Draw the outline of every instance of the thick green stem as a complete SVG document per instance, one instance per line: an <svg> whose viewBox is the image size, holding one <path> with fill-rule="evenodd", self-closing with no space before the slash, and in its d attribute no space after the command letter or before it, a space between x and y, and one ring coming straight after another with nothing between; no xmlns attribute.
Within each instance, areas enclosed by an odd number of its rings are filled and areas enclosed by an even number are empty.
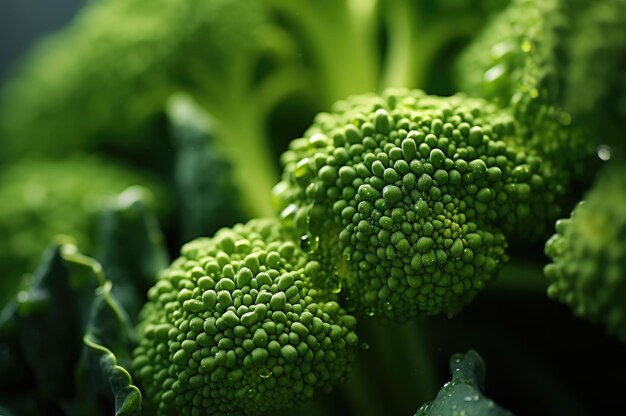
<svg viewBox="0 0 626 416"><path fill-rule="evenodd" d="M377 377L364 365L362 357L354 366L347 382L340 385L339 388L344 399L347 402L352 414L362 416L376 416L386 414L388 409L383 405L385 397L377 390L374 387L376 383L371 381Z"/></svg>
<svg viewBox="0 0 626 416"><path fill-rule="evenodd" d="M382 77L381 84L383 88L396 87L403 87L410 88L415 87L415 80L419 66L417 61L421 59L413 52L417 50L416 42L420 41L418 34L420 21L419 17L412 13L413 6L406 0L392 0L384 10L387 23L388 33L389 38L386 63Z"/></svg>
<svg viewBox="0 0 626 416"><path fill-rule="evenodd" d="M365 318L360 320L359 327L360 338L367 349L358 352L353 371L348 381L340 387L343 397L352 410L352 414L365 415L394 414L410 414L422 403L433 398L439 387L439 374L434 364L436 360L427 335L424 322L414 321L403 324L387 323Z"/></svg>
<svg viewBox="0 0 626 416"><path fill-rule="evenodd" d="M515 260L508 263L503 267L498 277L485 289L490 292L517 293L535 294L546 295L546 291L549 283L543 272L543 264L536 261L527 261Z"/></svg>
<svg viewBox="0 0 626 416"><path fill-rule="evenodd" d="M476 29L478 22L474 17L463 16L453 17L442 17L434 23L428 22L414 12L415 6L406 0L395 0L388 10L386 15L388 23L389 35L388 54L381 82L381 88L399 87L412 88L425 88L429 71L433 70L433 64L437 53L441 51L447 43L471 33Z"/></svg>
<svg viewBox="0 0 626 416"><path fill-rule="evenodd" d="M271 190L278 180L277 164L270 150L269 141L263 133L267 128L264 124L252 111L248 112L242 109L240 114L233 114L220 118L220 129L222 133L220 143L233 167L233 178L239 189L243 207L250 216L257 217L271 216L275 213L271 198Z"/></svg>
<svg viewBox="0 0 626 416"><path fill-rule="evenodd" d="M193 68L190 64L189 72L195 86L192 92L197 100L216 122L217 140L233 168L233 180L240 194L242 207L249 217L262 217L274 215L275 211L270 192L279 179L277 157L272 153L267 134L266 117L270 110L284 97L300 87L303 81L296 76L297 72L293 67L286 66L265 79L258 85L254 85L254 59L245 59L233 64L227 77L219 78L203 70L202 62Z"/></svg>
<svg viewBox="0 0 626 416"><path fill-rule="evenodd" d="M313 4L308 0L274 0L273 2L277 9L298 25L312 53L313 64L317 66L323 97L322 106L329 107L333 102L353 94L376 91L378 70L378 56L376 48L371 45L376 45L375 28L376 0L328 0Z"/></svg>

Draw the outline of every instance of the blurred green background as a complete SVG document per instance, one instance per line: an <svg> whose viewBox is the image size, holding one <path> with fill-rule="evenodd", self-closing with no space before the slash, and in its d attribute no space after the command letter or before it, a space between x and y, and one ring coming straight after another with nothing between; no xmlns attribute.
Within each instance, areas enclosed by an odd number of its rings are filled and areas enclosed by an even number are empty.
<svg viewBox="0 0 626 416"><path fill-rule="evenodd" d="M6 79L17 61L33 43L49 32L60 28L70 20L85 2L81 0L60 0L52 2L44 0L36 0L25 2L17 0L6 0L0 3L0 79Z"/></svg>

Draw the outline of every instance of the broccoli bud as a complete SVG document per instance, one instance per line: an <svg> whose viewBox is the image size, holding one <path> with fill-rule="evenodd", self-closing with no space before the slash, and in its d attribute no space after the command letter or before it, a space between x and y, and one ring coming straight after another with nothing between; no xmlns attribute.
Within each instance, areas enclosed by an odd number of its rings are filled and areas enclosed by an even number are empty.
<svg viewBox="0 0 626 416"><path fill-rule="evenodd" d="M358 96L338 103L331 114L321 113L304 138L294 141L283 159L286 175L275 191L284 208L283 215L295 228L311 234L316 242L311 255L328 268L324 271L332 286L337 279L367 315L380 315L395 319L406 319L419 314L454 313L471 300L507 259L505 234L536 236L546 231L546 222L559 212L554 203L562 188L560 179L552 176L549 167L536 153L522 149L515 118L484 101L460 96L445 98L428 96L420 91L389 90L381 97L373 95Z"/></svg>
<svg viewBox="0 0 626 416"><path fill-rule="evenodd" d="M334 295L325 295L311 286L311 278L319 268L282 229L278 220L259 219L228 229L222 229L211 239L203 238L192 241L182 248L182 256L160 275L158 281L148 294L149 300L143 310L139 330L141 341L134 353L134 367L149 398L161 414L172 414L175 408L179 414L233 414L258 415L297 404L311 397L315 388L328 389L347 375L358 338L354 331L357 321L339 306Z"/></svg>
<svg viewBox="0 0 626 416"><path fill-rule="evenodd" d="M546 244L545 252L552 259L552 263L546 266L545 273L551 283L548 290L550 296L572 307L576 315L586 318L593 322L603 322L609 332L626 342L626 244L626 214L624 210L626 203L626 189L624 185L626 170L621 166L611 166L599 176L599 179L584 200L573 210L571 218L559 220L556 224L556 233Z"/></svg>

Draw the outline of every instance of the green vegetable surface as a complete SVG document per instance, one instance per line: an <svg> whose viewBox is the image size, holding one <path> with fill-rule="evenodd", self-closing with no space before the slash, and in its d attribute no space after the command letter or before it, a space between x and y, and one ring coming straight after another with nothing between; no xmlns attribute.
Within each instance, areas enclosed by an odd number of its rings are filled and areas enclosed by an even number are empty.
<svg viewBox="0 0 626 416"><path fill-rule="evenodd" d="M626 334L626 178L623 130L626 115L626 0L89 0L69 24L44 39L22 58L0 90L0 413L4 415L101 415L348 416L413 415L418 416L621 415Z"/></svg>

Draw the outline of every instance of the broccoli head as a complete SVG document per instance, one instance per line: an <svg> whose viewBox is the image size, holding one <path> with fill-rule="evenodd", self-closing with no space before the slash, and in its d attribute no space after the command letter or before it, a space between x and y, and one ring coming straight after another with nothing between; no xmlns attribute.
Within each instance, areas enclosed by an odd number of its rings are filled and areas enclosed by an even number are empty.
<svg viewBox="0 0 626 416"><path fill-rule="evenodd" d="M358 340L354 330L357 321L339 306L334 295L314 288L310 280L321 268L288 235L277 220L260 219L229 229L222 229L212 239L200 238L182 247L182 256L163 272L148 294L149 301L143 309L139 330L141 341L134 354L134 367L150 401L156 406L160 414L171 414L174 408L181 414L234 414L257 415L296 404L311 396L315 388L329 388L344 378L349 371L353 350Z"/></svg>
<svg viewBox="0 0 626 416"><path fill-rule="evenodd" d="M553 262L545 267L545 273L551 283L548 290L550 296L572 307L576 315L587 318L591 321L604 323L608 331L626 342L626 210L626 188L624 182L626 171L623 166L607 166L607 171L601 172L596 183L584 200L573 211L570 218L559 220L556 224L556 234L547 242L545 250Z"/></svg>
<svg viewBox="0 0 626 416"><path fill-rule="evenodd" d="M521 147L514 118L482 100L470 99L460 95L446 98L429 96L420 91L388 90L383 96L365 95L337 103L333 112L320 114L303 139L295 140L283 157L286 175L274 191L282 204L284 220L301 230L313 258L319 258L330 286L347 287L346 295L365 307L367 313L403 319L419 314L455 313L489 281L507 258L505 234L535 236L544 232L547 222L558 213L555 203L562 185L538 155Z"/></svg>
<svg viewBox="0 0 626 416"><path fill-rule="evenodd" d="M494 100L503 106L511 106L521 124L527 127L526 135L530 145L552 155L556 166L581 178L590 168L595 147L602 142L620 139L622 123L626 120L626 92L623 74L626 69L626 0L514 0L510 6L493 19L483 32L466 50L457 65L460 89L472 95Z"/></svg>

